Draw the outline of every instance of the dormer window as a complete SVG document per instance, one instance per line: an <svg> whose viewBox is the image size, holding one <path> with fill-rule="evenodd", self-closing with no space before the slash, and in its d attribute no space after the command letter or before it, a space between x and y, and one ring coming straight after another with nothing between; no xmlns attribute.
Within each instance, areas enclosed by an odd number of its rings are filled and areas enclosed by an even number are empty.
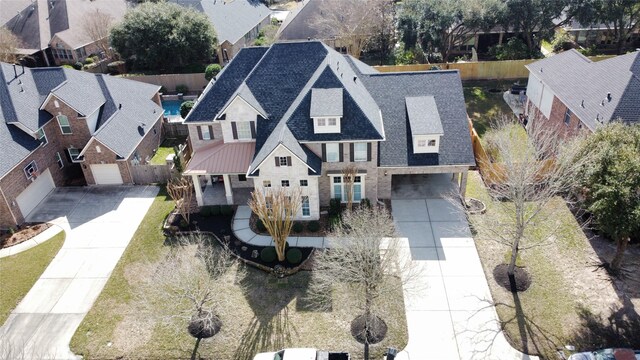
<svg viewBox="0 0 640 360"><path fill-rule="evenodd" d="M421 97L409 97L405 98L407 114L411 131L413 147L413 153L438 153L440 139L444 132L435 100L434 96L425 96Z"/></svg>
<svg viewBox="0 0 640 360"><path fill-rule="evenodd" d="M312 89L311 96L311 101L310 116L313 120L314 126L314 133L340 133L341 129L341 119L343 115L343 103L342 88L334 88L330 89Z"/></svg>

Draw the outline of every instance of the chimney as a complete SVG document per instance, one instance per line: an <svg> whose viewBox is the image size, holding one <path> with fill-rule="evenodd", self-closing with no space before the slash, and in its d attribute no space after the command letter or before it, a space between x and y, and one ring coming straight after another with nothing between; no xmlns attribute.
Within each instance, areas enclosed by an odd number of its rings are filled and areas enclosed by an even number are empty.
<svg viewBox="0 0 640 360"><path fill-rule="evenodd" d="M607 94L607 98L608 102L611 102L612 98L611 94L609 91Z"/></svg>

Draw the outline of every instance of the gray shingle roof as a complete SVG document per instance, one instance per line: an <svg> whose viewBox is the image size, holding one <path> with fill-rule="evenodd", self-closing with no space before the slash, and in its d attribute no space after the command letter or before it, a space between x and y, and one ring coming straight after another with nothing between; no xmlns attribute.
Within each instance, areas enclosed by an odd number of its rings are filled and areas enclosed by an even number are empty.
<svg viewBox="0 0 640 360"><path fill-rule="evenodd" d="M310 117L338 116L339 117L343 116L343 95L342 88L331 88L327 89L313 88L311 92Z"/></svg>
<svg viewBox="0 0 640 360"><path fill-rule="evenodd" d="M602 124L620 118L626 122L640 122L640 55L639 51L596 62L593 62L575 50L569 50L526 66L532 75L541 80L589 129L594 130ZM606 96L611 93L611 100Z"/></svg>
<svg viewBox="0 0 640 360"><path fill-rule="evenodd" d="M226 41L235 44L239 40L247 33L271 14L271 10L264 5L260 0L168 0L182 6L191 7L207 15L214 27L220 44Z"/></svg>
<svg viewBox="0 0 640 360"><path fill-rule="evenodd" d="M160 87L100 74L91 74L70 69L56 68L25 68L23 75L21 67L16 67L17 77L15 75L13 66L5 63L0 63L0 143L5 154L0 160L0 177L21 161L40 145L31 135L54 117L40 108L49 93L53 93L73 108L86 115L99 110L98 130L93 136L123 157L128 157L144 135L162 115L163 109L151 100ZM139 132L138 125L145 123L145 127Z"/></svg>
<svg viewBox="0 0 640 360"><path fill-rule="evenodd" d="M405 98L406 107L412 135L442 135L444 132L438 110L437 105L433 96L420 96L416 97L409 97Z"/></svg>

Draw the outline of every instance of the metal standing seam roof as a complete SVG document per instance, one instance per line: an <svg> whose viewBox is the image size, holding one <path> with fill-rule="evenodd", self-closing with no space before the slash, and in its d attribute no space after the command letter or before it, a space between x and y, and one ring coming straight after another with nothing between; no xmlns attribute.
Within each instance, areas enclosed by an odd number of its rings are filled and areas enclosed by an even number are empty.
<svg viewBox="0 0 640 360"><path fill-rule="evenodd" d="M531 75L542 81L589 129L594 130L601 125L619 118L626 122L640 122L640 51L614 57L609 59L593 62L573 49L536 62L526 66Z"/></svg>
<svg viewBox="0 0 640 360"><path fill-rule="evenodd" d="M412 135L442 135L444 132L435 99L433 96L421 96L419 97L409 97L405 98L406 107Z"/></svg>
<svg viewBox="0 0 640 360"><path fill-rule="evenodd" d="M186 174L245 174L249 166L254 155L254 151L255 147L253 142L247 142L225 143L221 140L216 140L211 144L197 150L193 156L184 172Z"/></svg>

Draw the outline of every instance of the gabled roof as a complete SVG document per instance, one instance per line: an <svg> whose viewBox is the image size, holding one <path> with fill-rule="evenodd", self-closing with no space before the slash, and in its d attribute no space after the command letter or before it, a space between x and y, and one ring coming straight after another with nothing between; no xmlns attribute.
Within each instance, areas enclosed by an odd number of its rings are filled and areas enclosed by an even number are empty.
<svg viewBox="0 0 640 360"><path fill-rule="evenodd" d="M234 44L271 14L271 10L267 7L259 0L168 0L182 6L191 7L200 12L206 14L209 18L216 32L219 45L226 41L232 44Z"/></svg>
<svg viewBox="0 0 640 360"><path fill-rule="evenodd" d="M418 96L414 97L406 97L405 100L410 127L412 135L442 135L444 132L438 110L437 105L433 96Z"/></svg>
<svg viewBox="0 0 640 360"><path fill-rule="evenodd" d="M640 51L635 52L596 62L592 62L577 51L573 49L536 62L526 66L531 74L543 82L589 129L594 130L601 125L620 118L626 122L640 122ZM611 95L610 101L607 94Z"/></svg>
<svg viewBox="0 0 640 360"><path fill-rule="evenodd" d="M39 142L33 137L37 130L53 118L53 114L40 110L45 100L51 95L56 96L83 115L89 115L98 110L97 127L93 136L120 156L126 158L133 152L143 137L163 114L163 109L152 100L160 87L156 86L101 74L94 74L61 68L37 68L33 69L17 67L0 62L0 143L7 152L0 162L0 178L20 162L39 146Z"/></svg>

